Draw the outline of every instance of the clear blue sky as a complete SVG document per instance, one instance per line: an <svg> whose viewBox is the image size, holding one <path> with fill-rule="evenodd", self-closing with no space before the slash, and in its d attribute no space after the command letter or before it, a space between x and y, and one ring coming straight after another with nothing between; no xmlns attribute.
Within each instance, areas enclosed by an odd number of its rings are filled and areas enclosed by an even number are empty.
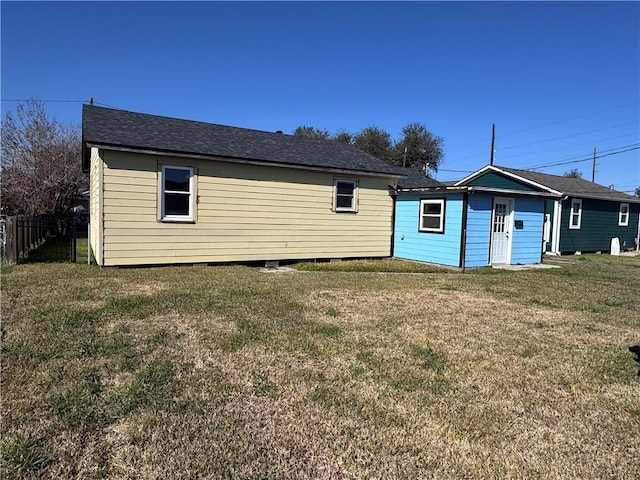
<svg viewBox="0 0 640 480"><path fill-rule="evenodd" d="M602 155L636 147L628 152L598 158L595 181L631 193L640 181L640 2L381 2L183 3L161 2L63 3L1 2L1 89L3 114L15 108L14 99L87 100L92 96L98 104L136 111L290 134L299 125L356 131L372 124L384 129L397 139L404 124L417 121L445 139L445 159L436 178L443 180L459 178L489 162L491 126L496 123L495 164L523 168L592 158L594 145ZM81 103L46 103L47 111L63 122L81 123ZM590 180L591 160L537 169L558 175L576 167Z"/></svg>

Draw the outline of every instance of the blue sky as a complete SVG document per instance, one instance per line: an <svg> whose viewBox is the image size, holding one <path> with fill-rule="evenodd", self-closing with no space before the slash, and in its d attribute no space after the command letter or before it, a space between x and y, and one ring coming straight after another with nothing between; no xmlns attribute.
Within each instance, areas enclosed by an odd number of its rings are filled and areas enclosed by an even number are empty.
<svg viewBox="0 0 640 480"><path fill-rule="evenodd" d="M491 128L496 123L495 163L520 169L547 165L537 170L558 175L576 167L589 180L594 145L602 157L597 159L596 182L630 192L640 184L640 2L113 2L1 2L1 89L3 114L15 108L15 100L34 98L45 100L87 100L92 96L98 104L136 111L290 134L297 126L306 125L327 129L357 131L372 124L384 129L397 139L405 124L418 121L445 140L445 159L437 176L440 180L456 179L489 163ZM46 110L63 122L81 123L81 102L51 102Z"/></svg>

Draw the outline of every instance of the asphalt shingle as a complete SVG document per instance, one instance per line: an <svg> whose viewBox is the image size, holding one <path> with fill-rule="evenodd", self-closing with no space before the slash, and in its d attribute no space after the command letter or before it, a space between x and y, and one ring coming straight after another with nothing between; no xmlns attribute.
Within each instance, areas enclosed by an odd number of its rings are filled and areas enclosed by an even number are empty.
<svg viewBox="0 0 640 480"><path fill-rule="evenodd" d="M315 169L326 169L395 176L403 176L403 169L391 165L350 145L331 141L311 139L289 135L146 114L89 105L84 105L82 127L84 140L87 144L135 149L145 151L159 151L169 153L215 157L224 157L231 160L255 161Z"/></svg>
<svg viewBox="0 0 640 480"><path fill-rule="evenodd" d="M597 198L616 201L638 201L638 197L633 197L626 194L589 181L581 178L566 177L535 172L511 168L496 166L496 168L508 172L557 191L569 196Z"/></svg>
<svg viewBox="0 0 640 480"><path fill-rule="evenodd" d="M414 168L402 168L401 170L406 176L406 178L402 178L398 180L398 189L416 189L445 186L443 184L432 178L426 175L424 171Z"/></svg>

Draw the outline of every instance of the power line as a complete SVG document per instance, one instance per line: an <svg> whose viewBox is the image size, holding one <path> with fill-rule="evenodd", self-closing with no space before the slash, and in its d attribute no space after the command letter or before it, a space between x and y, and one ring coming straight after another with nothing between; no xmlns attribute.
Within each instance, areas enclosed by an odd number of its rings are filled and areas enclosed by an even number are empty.
<svg viewBox="0 0 640 480"><path fill-rule="evenodd" d="M39 100L41 99L1 99L0 101L5 102L25 102L36 101L44 103L80 103L85 104L89 103L110 108L118 109L118 107L100 102L94 100L96 99L82 100L60 99Z"/></svg>
<svg viewBox="0 0 640 480"><path fill-rule="evenodd" d="M566 157L550 163L521 167L522 169L529 170L541 169L549 167L582 163L589 161L593 161L593 156L586 157L580 156L572 156L570 157ZM596 156L597 159L613 155L616 155L631 151L640 149L640 144L635 144L614 147L609 149L602 150L599 155ZM467 170L445 169L438 169L439 172L461 173L466 174L474 172ZM480 154L473 156L478 158L482 155Z"/></svg>
<svg viewBox="0 0 640 480"><path fill-rule="evenodd" d="M554 125L574 120L614 110L638 103L640 102L640 100L634 100L626 103L603 109L585 114L551 122L546 124L541 125L532 127L522 130L499 135L498 134L498 138L502 138L508 136L514 135L534 130L548 126ZM475 145L487 143L484 140L458 147L458 150L462 150Z"/></svg>
<svg viewBox="0 0 640 480"><path fill-rule="evenodd" d="M577 116L562 120L552 122L535 127L530 128L514 132L509 133L502 135L502 137L514 135L521 133L523 133L541 128L558 124L590 116L617 109L622 108L629 105L635 104L640 102L640 100L634 100L636 101L629 102L613 107Z"/></svg>
<svg viewBox="0 0 640 480"><path fill-rule="evenodd" d="M613 152L622 148L625 152L630 150L624 150L625 149L629 148L632 150L638 149L632 147L638 147L640 144L631 144L633 145L628 145L616 147L609 149L601 150L599 155L596 156L596 158L600 158L602 156L607 156L608 152ZM563 162L572 160L581 161L585 160L577 160L582 158L582 156L572 156L574 157L569 157L557 160L552 163L556 163L565 164L559 162ZM547 165L545 164L539 165L528 167L526 168L541 168ZM591 160L593 159L593 156L589 156L588 159Z"/></svg>
<svg viewBox="0 0 640 480"><path fill-rule="evenodd" d="M500 149L501 151L516 148L527 146L535 145L554 141L578 136L586 135L597 132L607 130L638 123L638 121L634 121L632 122L628 122L599 129L567 135L529 143L525 144L507 146Z"/></svg>
<svg viewBox="0 0 640 480"><path fill-rule="evenodd" d="M640 144L636 143L635 144L631 144L622 146L618 146L614 147L608 149L600 150L600 154L622 149L633 147L640 145ZM578 156L572 156L564 158L560 158L556 160L553 161L555 162L560 162L577 159L582 158L582 154ZM531 168L537 168L534 166L532 167L528 167Z"/></svg>
<svg viewBox="0 0 640 480"><path fill-rule="evenodd" d="M532 170L535 169L539 169L556 166L592 161L594 157L590 155L590 157L577 160L573 160L560 162L550 163L541 165L526 167L524 169ZM631 151L640 149L640 146L635 146L633 147L598 155L596 155L596 159L619 154Z"/></svg>
<svg viewBox="0 0 640 480"><path fill-rule="evenodd" d="M444 172L463 173L473 173L473 171L467 170L458 170L444 169L440 169L439 167L438 172Z"/></svg>
<svg viewBox="0 0 640 480"><path fill-rule="evenodd" d="M498 139L534 130L548 126L554 125L577 119L599 114L605 112L625 107L630 105L637 104L640 100L636 100L631 102L600 110L582 115L576 116L566 119L560 120L514 132L498 135ZM588 132L582 132L567 136L568 137L592 133L599 131L637 123L638 122L630 122L625 124L612 126L597 130L593 130ZM468 159L485 155L482 153L475 153L461 158L456 158L454 162L462 161ZM519 145L520 146L534 145L537 143L542 143L567 137L558 137L553 139L545 140L529 144ZM458 148L457 150L462 150L468 147L480 144L481 143L486 143L485 141L481 141ZM514 148L517 146L510 146L499 149L501 150Z"/></svg>
<svg viewBox="0 0 640 480"><path fill-rule="evenodd" d="M634 121L599 129L577 133L560 137L551 138L546 140L524 144L501 147L497 149L497 153L507 150L550 142L561 139L590 134L591 133L607 130L638 123L638 121ZM612 137L601 138L596 142L591 141L578 143L556 147L554 149L566 149L587 144L597 143L618 138L632 137L637 138L638 134L634 132L626 135L620 135ZM477 153L453 159L451 163L455 164L463 162L468 159L476 158L482 156L484 157L484 153L480 152Z"/></svg>
<svg viewBox="0 0 640 480"><path fill-rule="evenodd" d="M21 102L38 101L44 103L86 103L89 101L85 100L50 100L30 99L1 99L0 101L5 102Z"/></svg>

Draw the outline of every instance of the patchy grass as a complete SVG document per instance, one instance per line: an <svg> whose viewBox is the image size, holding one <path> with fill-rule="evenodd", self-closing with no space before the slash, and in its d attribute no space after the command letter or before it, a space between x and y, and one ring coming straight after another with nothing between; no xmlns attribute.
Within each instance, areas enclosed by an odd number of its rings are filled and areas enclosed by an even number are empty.
<svg viewBox="0 0 640 480"><path fill-rule="evenodd" d="M373 259L371 260L349 260L333 262L305 262L292 265L295 269L303 271L355 272L401 273L452 273L457 270L430 264L406 260L392 259Z"/></svg>
<svg viewBox="0 0 640 480"><path fill-rule="evenodd" d="M637 440L640 430L640 383L629 345L640 343L639 258L585 255L555 259L563 269L513 272L482 269L464 274L446 269L443 276L413 262L375 261L314 264L349 270L271 276L247 267L190 267L105 270L80 264L2 266L2 408L0 477L5 478L353 478L637 478L640 474ZM408 271L414 275L376 273Z"/></svg>

